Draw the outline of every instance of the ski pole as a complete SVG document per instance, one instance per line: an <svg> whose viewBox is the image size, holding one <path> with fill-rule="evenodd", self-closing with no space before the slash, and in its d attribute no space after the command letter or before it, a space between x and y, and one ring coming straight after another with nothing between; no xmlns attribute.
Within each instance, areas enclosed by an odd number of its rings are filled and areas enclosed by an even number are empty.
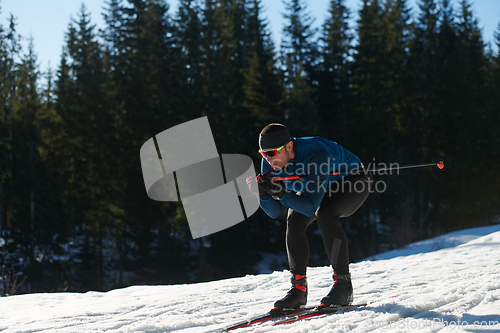
<svg viewBox="0 0 500 333"><path fill-rule="evenodd" d="M352 173L354 174L362 172L366 173L370 172L375 173L384 171L388 171L404 169L424 167L431 166L436 166L440 169L444 169L444 163L445 162L441 161L436 163L420 164L401 166L393 167L389 167L374 169L366 169L368 170L361 169L357 169L345 171L337 172L330 172L329 175L340 175ZM302 179L309 177L309 175L303 175L299 176L294 176L280 177L273 179L276 181Z"/></svg>

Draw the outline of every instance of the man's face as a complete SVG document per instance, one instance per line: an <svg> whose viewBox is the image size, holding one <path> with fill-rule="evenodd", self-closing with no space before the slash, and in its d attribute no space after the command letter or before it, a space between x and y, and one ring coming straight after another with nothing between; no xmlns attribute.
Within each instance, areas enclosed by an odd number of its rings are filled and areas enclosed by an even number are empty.
<svg viewBox="0 0 500 333"><path fill-rule="evenodd" d="M282 149L280 149L278 154L271 157L272 156L267 156L265 157L267 161L275 171L279 171L286 166L291 159L291 152L293 148L293 143L291 140L289 143L285 145Z"/></svg>

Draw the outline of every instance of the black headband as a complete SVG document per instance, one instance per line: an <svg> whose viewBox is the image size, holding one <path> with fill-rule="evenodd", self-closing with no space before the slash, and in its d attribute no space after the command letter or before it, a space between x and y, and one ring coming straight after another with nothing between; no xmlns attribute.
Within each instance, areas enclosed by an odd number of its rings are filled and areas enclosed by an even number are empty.
<svg viewBox="0 0 500 333"><path fill-rule="evenodd" d="M277 132L276 132L260 134L259 137L259 143L260 149L278 148L279 147L287 143L291 140L288 132L286 128L282 128L284 129Z"/></svg>

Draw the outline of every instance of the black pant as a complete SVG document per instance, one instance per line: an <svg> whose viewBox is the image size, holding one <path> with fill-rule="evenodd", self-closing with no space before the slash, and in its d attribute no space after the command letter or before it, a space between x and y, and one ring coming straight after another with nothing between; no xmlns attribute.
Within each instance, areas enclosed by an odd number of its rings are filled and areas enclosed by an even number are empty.
<svg viewBox="0 0 500 333"><path fill-rule="evenodd" d="M331 183L329 191L326 193L317 210L313 216L308 217L291 209L288 210L286 240L288 258L291 272L294 274L306 275L306 269L309 257L309 247L306 232L307 227L315 220L317 220L322 236L325 249L335 274L345 274L349 273L349 260L348 243L346 235L339 222L340 217L347 217L351 215L361 206L368 196L370 191L371 179L370 175L361 174L359 175L352 175L345 177L340 181Z"/></svg>

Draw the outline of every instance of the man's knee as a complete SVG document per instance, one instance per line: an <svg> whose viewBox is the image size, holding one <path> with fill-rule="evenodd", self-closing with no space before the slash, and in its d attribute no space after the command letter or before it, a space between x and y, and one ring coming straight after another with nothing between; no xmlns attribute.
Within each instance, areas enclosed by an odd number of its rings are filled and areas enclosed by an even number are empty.
<svg viewBox="0 0 500 333"><path fill-rule="evenodd" d="M287 221L287 236L290 237L299 237L305 235L307 227L308 221L308 219L304 216L300 214L295 214L293 213L288 216Z"/></svg>

